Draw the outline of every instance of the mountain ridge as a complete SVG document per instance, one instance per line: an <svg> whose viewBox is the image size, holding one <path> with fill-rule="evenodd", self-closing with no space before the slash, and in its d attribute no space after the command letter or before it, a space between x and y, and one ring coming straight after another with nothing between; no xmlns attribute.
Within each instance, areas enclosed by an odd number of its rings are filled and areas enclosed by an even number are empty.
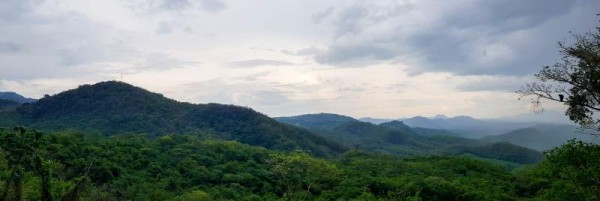
<svg viewBox="0 0 600 201"><path fill-rule="evenodd" d="M50 96L45 97L33 103L27 103L17 108L15 112L2 115L12 117L13 121L0 121L1 122L13 122L33 128L54 131L59 130L72 129L109 135L123 133L146 133L154 136L172 133L177 134L181 133L198 134L213 138L237 141L248 144L278 150L291 150L302 149L318 156L331 156L343 152L346 147L305 130L277 122L265 115L245 107L212 103L208 104L195 104L177 101L165 97L161 94L152 92L123 82L113 81L107 81L89 85L85 85Z"/></svg>
<svg viewBox="0 0 600 201"><path fill-rule="evenodd" d="M0 92L0 99L9 100L17 102L21 104L26 103L31 103L36 101L36 99L28 98L21 95L15 92L10 91L8 92Z"/></svg>

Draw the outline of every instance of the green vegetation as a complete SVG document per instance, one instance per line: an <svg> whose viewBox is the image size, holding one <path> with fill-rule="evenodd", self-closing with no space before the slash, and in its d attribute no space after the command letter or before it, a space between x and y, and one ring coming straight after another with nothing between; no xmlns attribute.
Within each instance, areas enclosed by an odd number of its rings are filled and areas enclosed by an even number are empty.
<svg viewBox="0 0 600 201"><path fill-rule="evenodd" d="M21 104L15 101L11 100L4 99L0 99L0 112L7 111L9 111L14 110L20 106Z"/></svg>
<svg viewBox="0 0 600 201"><path fill-rule="evenodd" d="M364 151L402 156L431 155L461 155L467 153L478 156L474 158L495 159L504 163L526 164L539 162L542 158L542 154L534 150L502 142L498 143L492 143L446 135L451 132L442 130L432 129L418 129L418 131L406 125L400 121L393 121L376 125L371 123L363 122L344 116L332 114L311 114L291 117L276 118L277 120L289 124L308 129L325 137L342 143L350 147Z"/></svg>
<svg viewBox="0 0 600 201"><path fill-rule="evenodd" d="M550 66L545 66L535 75L539 82L529 83L517 92L523 97L532 96L532 102L534 109L541 109L541 99L565 103L563 104L569 107L566 111L566 115L574 122L589 129L600 131L600 119L593 114L600 112L600 27L596 27L594 31L581 34L572 34L574 43L570 44L559 42L560 51L561 57L558 62Z"/></svg>
<svg viewBox="0 0 600 201"><path fill-rule="evenodd" d="M289 125L278 122L249 108L226 105L181 103L130 85L118 82L103 82L93 85L86 85L0 112L0 126L25 125L47 133L21 127L0 130L0 200L264 200L549 200L568 200L575 197L585 200L599 200L600 146L572 141L560 147L546 152L544 158L539 152L504 142L494 143L445 135L443 130L415 130L398 121L379 125L357 121L349 117L329 114L287 118Z"/></svg>
<svg viewBox="0 0 600 201"><path fill-rule="evenodd" d="M470 148L462 150L463 153L469 153L477 155L482 157L507 161L523 164L540 162L543 158L542 154L536 151L515 145L505 142L497 143L483 145Z"/></svg>
<svg viewBox="0 0 600 201"><path fill-rule="evenodd" d="M167 135L156 137L129 134L108 137L71 132L45 134L20 128L0 130L0 191L5 200L216 200L310 200L317 199L326 200L347 199L370 200L512 200L529 198L544 199L566 192L565 196L575 196L592 200L597 199L600 150L598 145L573 142L546 153L548 159L539 165L523 168L513 175L500 166L467 157L444 157L440 156L403 158L352 151L335 160L318 159L302 152L279 152L229 141L208 140L192 135Z"/></svg>
<svg viewBox="0 0 600 201"><path fill-rule="evenodd" d="M200 104L182 103L125 83L113 81L109 81L90 85L86 85L51 96L47 96L33 103L27 103L18 108L16 112L0 112L0 126L7 126L22 125L44 131L57 131L74 129L88 133L96 133L104 135L110 135L122 133L144 133L154 136L162 134L181 134L185 133L201 135L207 138L213 138L236 141L252 145L262 146L270 149L290 151L300 149L317 156L332 157L343 152L346 148L334 142L302 129L280 123L249 108L230 105L212 104Z"/></svg>

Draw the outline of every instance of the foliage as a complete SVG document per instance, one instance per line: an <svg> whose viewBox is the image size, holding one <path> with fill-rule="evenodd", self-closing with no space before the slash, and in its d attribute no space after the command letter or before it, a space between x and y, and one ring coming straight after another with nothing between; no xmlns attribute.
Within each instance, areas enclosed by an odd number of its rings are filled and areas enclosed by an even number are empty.
<svg viewBox="0 0 600 201"><path fill-rule="evenodd" d="M558 197L571 198L576 197L582 200L600 200L600 145L585 143L572 140L560 147L546 152L547 158L541 165L543 175L550 180L549 188L545 189L541 192L544 197L549 198Z"/></svg>
<svg viewBox="0 0 600 201"><path fill-rule="evenodd" d="M346 148L339 144L304 130L278 122L249 108L230 105L212 104L195 104L179 102L125 83L113 81L109 81L90 85L86 85L51 96L47 96L33 103L27 103L17 109L18 112L0 112L0 126L11 126L15 123L46 131L50 131L74 129L90 133L98 133L106 135L112 135L122 133L146 133L154 136L168 133L179 134L186 133L200 135L206 138L213 138L238 141L243 143L265 147L270 149L290 151L300 149L320 157L332 157L343 152Z"/></svg>
<svg viewBox="0 0 600 201"><path fill-rule="evenodd" d="M377 125L370 123L358 121L348 117L330 114L314 114L291 117L277 118L277 120L293 125L309 129L328 138L336 140L346 145L359 150L402 156L427 155L460 155L464 153L470 153L482 158L493 159L522 164L539 162L542 158L542 154L534 150L505 143L488 143L475 140L445 135L419 135L414 129L407 126L402 121L393 121ZM442 130L428 129L426 132L442 134L447 134L450 132L443 132Z"/></svg>
<svg viewBox="0 0 600 201"><path fill-rule="evenodd" d="M337 177L339 174L338 168L333 164L323 160L311 158L308 154L300 152L296 152L291 154L281 154L283 153L274 154L268 161L274 175L276 175L280 183L285 189L284 197L288 200L303 200L307 198L312 194L311 190L318 186L322 180L330 180Z"/></svg>
<svg viewBox="0 0 600 201"><path fill-rule="evenodd" d="M539 152L505 142L498 143L494 143L465 149L463 152L475 154L475 155L487 158L495 159L523 164L534 163L538 163L543 159L543 155Z"/></svg>
<svg viewBox="0 0 600 201"><path fill-rule="evenodd" d="M560 52L562 55L561 61L551 66L545 66L536 76L542 83L530 83L517 92L523 97L528 96L533 96L532 102L535 109L540 109L540 100L545 99L555 101L562 102L569 107L566 112L571 120L585 127L600 130L600 119L594 119L594 112L600 112L600 27L597 27L595 31L582 34L573 34L574 43L569 45L559 41Z"/></svg>
<svg viewBox="0 0 600 201"><path fill-rule="evenodd" d="M0 99L0 112L3 111L8 111L13 110L20 106L21 104L17 102L12 100Z"/></svg>
<svg viewBox="0 0 600 201"><path fill-rule="evenodd" d="M84 200L276 200L280 199L295 200L512 200L525 196L532 197L536 194L520 194L520 187L516 177L500 166L464 157L424 157L404 158L354 151L348 152L338 160L319 159L302 152L277 152L259 147L254 147L231 141L209 140L193 135L165 135L154 137L132 134L107 136L70 132L61 132L41 135L38 143L30 144L44 160L49 174L50 193L55 200L70 198ZM23 164L22 194L29 199L40 200L40 180L35 165L25 165L35 161L18 159L17 155L10 154L20 146L4 144L0 153L0 182L10 178L12 164ZM5 140L15 134L8 130L1 130L0 135ZM38 136L38 132L25 130L29 137ZM21 157L29 158L38 156L29 152ZM0 184L0 193L6 190L6 182ZM14 195L15 191L10 189L9 194Z"/></svg>

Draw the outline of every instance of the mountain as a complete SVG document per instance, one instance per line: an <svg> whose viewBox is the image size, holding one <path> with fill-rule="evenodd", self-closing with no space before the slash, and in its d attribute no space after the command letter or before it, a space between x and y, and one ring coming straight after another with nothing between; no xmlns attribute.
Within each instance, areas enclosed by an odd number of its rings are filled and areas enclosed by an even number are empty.
<svg viewBox="0 0 600 201"><path fill-rule="evenodd" d="M342 152L346 149L339 144L312 133L306 130L280 123L249 108L230 105L212 104L195 104L180 102L167 98L160 94L151 92L122 82L110 81L90 85L86 85L51 96L47 96L35 102L18 107L16 112L0 114L0 117L11 118L0 122L13 122L38 129L49 131L72 129L109 135L124 133L146 133L151 135L174 134L198 134L206 137L237 141L251 145L255 145L277 150L291 150L302 149L318 156L331 156Z"/></svg>
<svg viewBox="0 0 600 201"><path fill-rule="evenodd" d="M500 142L496 143L492 143L473 147L454 147L453 149L458 152L455 154L473 154L477 156L481 157L513 162L523 164L537 163L543 160L543 154L538 151L509 143L507 142Z"/></svg>
<svg viewBox="0 0 600 201"><path fill-rule="evenodd" d="M359 121L355 119L347 116L335 114L325 113L321 113L317 114L308 114L296 116L286 117L279 117L273 118L278 121L300 127L312 129L330 129L345 123Z"/></svg>
<svg viewBox="0 0 600 201"><path fill-rule="evenodd" d="M434 129L426 128L414 127L416 128L412 128L418 135L427 136L450 136L459 137L462 135L450 131L439 129Z"/></svg>
<svg viewBox="0 0 600 201"><path fill-rule="evenodd" d="M403 120L404 123L409 126L415 128L422 128L431 129L446 130L457 134L461 137L472 138L479 138L484 136L501 134L513 130L527 127L535 125L536 123L507 122L495 120L485 120L477 119L467 116L448 117L441 115L437 115L434 118L430 118L419 116L414 117Z"/></svg>
<svg viewBox="0 0 600 201"><path fill-rule="evenodd" d="M406 125L401 121L394 120L392 121L380 124L378 125L389 128L406 133L408 133L416 135L417 133L413 129Z"/></svg>
<svg viewBox="0 0 600 201"><path fill-rule="evenodd" d="M600 144L600 137L580 132L577 126L554 124L540 124L538 125L521 129L514 130L500 135L483 137L482 139L490 142L509 142L509 143L541 151L548 150L566 143L568 140L573 139Z"/></svg>
<svg viewBox="0 0 600 201"><path fill-rule="evenodd" d="M14 92L0 92L0 99L9 100L16 101L14 102L21 103L31 103L36 101L36 100L31 98L27 98Z"/></svg>
<svg viewBox="0 0 600 201"><path fill-rule="evenodd" d="M393 121L393 119L375 118L368 117L365 117L357 119L360 121L376 124L379 124L387 122Z"/></svg>
<svg viewBox="0 0 600 201"><path fill-rule="evenodd" d="M8 111L13 110L17 108L22 104L20 103L12 100L4 99L0 99L0 112L4 111Z"/></svg>
<svg viewBox="0 0 600 201"><path fill-rule="evenodd" d="M540 153L534 150L529 149L514 145L507 145L496 143L491 143L475 139L469 139L457 137L457 134L443 130L420 128L412 128L406 125L401 121L392 121L378 125L361 121L342 115L320 113L322 114L311 114L288 117L280 117L275 119L281 122L307 129L313 132L335 141L354 148L371 152L390 154L400 156L425 155L455 155L470 154L480 158L500 160L519 164L530 163L539 159ZM502 149L494 150L494 149L502 146ZM493 153L497 151L500 153Z"/></svg>
<svg viewBox="0 0 600 201"><path fill-rule="evenodd" d="M438 114L436 115L431 119L448 119L448 116L442 114Z"/></svg>

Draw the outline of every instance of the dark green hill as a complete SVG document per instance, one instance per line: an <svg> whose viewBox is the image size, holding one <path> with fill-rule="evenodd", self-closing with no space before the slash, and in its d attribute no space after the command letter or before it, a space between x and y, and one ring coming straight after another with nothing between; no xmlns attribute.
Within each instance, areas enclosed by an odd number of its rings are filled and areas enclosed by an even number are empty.
<svg viewBox="0 0 600 201"><path fill-rule="evenodd" d="M308 131L284 124L278 122L249 108L230 105L212 104L197 104L185 103L166 98L160 94L151 92L122 82L109 81L90 85L86 85L51 96L47 96L33 103L25 104L17 109L16 113L12 116L14 121L27 126L47 131L72 129L109 135L121 133L144 133L152 135L191 133L207 135L218 139L233 140L252 145L256 145L278 150L294 150L299 149L306 150L318 156L330 156L346 149L338 144Z"/></svg>
<svg viewBox="0 0 600 201"><path fill-rule="evenodd" d="M406 133L417 134L412 128L406 125L401 121L394 120L389 122L378 124L381 126L389 128Z"/></svg>
<svg viewBox="0 0 600 201"><path fill-rule="evenodd" d="M469 154L480 158L500 160L518 164L530 163L539 161L541 157L541 153L530 149L506 143L491 143L480 140L457 137L457 134L445 130L421 128L412 128L406 125L401 121L393 121L377 125L371 123L359 121L342 115L328 114L311 114L292 117L276 118L276 120L304 128L308 129L327 138L358 149L366 151L401 156L424 155L458 155Z"/></svg>
<svg viewBox="0 0 600 201"><path fill-rule="evenodd" d="M356 122L359 121L351 117L341 115L325 113L321 113L317 114L308 114L296 116L286 117L278 117L274 118L278 121L300 127L312 129L332 129L338 126L348 122Z"/></svg>
<svg viewBox="0 0 600 201"><path fill-rule="evenodd" d="M4 111L8 111L13 110L20 106L21 104L18 102L11 100L4 99L0 99L0 112Z"/></svg>
<svg viewBox="0 0 600 201"><path fill-rule="evenodd" d="M462 154L467 153L476 155L481 157L513 162L522 164L535 163L541 162L543 158L543 154L537 151L527 148L516 145L506 142L500 142L498 143L494 143L473 147L469 147L455 148L459 153L457 154Z"/></svg>
<svg viewBox="0 0 600 201"><path fill-rule="evenodd" d="M457 133L445 130L438 129L434 129L426 128L414 127L416 128L411 128L418 134L424 136L450 136L459 137L463 135Z"/></svg>
<svg viewBox="0 0 600 201"><path fill-rule="evenodd" d="M276 118L276 120L310 130L327 138L346 145L367 151L404 156L415 155L420 155L430 153L438 153L437 149L442 149L447 146L470 144L477 145L470 140L453 137L428 137L420 136L409 127L398 121L388 123L380 125L360 121L346 116L333 114L310 114L292 117Z"/></svg>

